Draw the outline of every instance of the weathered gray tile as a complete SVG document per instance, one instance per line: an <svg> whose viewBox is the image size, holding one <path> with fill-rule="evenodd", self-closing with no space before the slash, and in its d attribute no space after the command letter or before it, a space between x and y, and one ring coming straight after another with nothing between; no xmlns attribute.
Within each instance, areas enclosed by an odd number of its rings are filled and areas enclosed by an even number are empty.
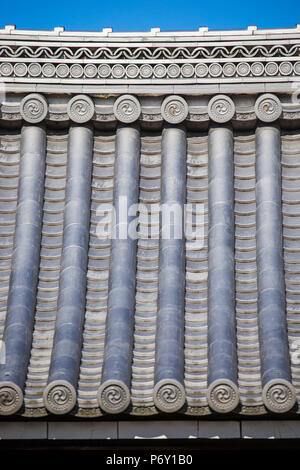
<svg viewBox="0 0 300 470"><path fill-rule="evenodd" d="M265 84L263 83L241 83L237 82L235 83L221 83L220 86L220 93L261 93L265 91Z"/></svg>
<svg viewBox="0 0 300 470"><path fill-rule="evenodd" d="M263 439L291 439L300 437L300 421L242 421L242 438Z"/></svg>
<svg viewBox="0 0 300 470"><path fill-rule="evenodd" d="M0 439L47 439L47 422L0 422Z"/></svg>
<svg viewBox="0 0 300 470"><path fill-rule="evenodd" d="M219 84L215 83L205 83L201 84L197 83L195 83L190 85L178 84L174 85L174 93L177 94L194 94L198 93L202 95L208 93L206 94L211 94L218 93L219 91Z"/></svg>
<svg viewBox="0 0 300 470"><path fill-rule="evenodd" d="M164 438L168 439L197 438L197 421L178 421L144 422L123 421L119 423L119 439L136 439L140 438L149 439L160 439Z"/></svg>
<svg viewBox="0 0 300 470"><path fill-rule="evenodd" d="M240 422L236 421L218 421L212 422L198 421L198 438L206 438L229 439L233 439L240 438Z"/></svg>
<svg viewBox="0 0 300 470"><path fill-rule="evenodd" d="M117 422L84 422L49 422L48 427L48 438L51 439L117 439Z"/></svg>

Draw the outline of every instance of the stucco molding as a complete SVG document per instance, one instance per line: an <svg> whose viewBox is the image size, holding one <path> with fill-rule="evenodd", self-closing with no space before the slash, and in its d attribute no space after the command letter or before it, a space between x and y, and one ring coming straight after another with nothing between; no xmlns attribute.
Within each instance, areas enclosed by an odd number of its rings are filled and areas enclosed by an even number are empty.
<svg viewBox="0 0 300 470"><path fill-rule="evenodd" d="M236 83L246 80L252 82L267 83L270 79L296 79L300 77L300 29L298 24L295 28L274 30L260 30L250 27L245 30L234 31L227 30L215 32L200 27L198 31L185 31L163 32L153 27L150 32L132 32L119 33L107 28L101 32L93 32L84 31L70 32L57 28L52 31L32 30L23 31L9 25L0 31L0 79L9 83L32 83L35 79L44 83L74 84L75 80L87 83L123 83L134 84L166 82L172 84L201 82L217 83L221 80Z"/></svg>

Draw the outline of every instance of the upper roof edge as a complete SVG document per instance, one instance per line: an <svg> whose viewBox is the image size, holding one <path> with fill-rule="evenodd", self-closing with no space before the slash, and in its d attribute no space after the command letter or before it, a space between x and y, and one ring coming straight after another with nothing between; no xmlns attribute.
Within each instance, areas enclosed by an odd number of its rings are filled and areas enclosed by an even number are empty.
<svg viewBox="0 0 300 470"><path fill-rule="evenodd" d="M210 38L225 39L228 37L241 37L245 39L274 36L291 36L296 34L300 34L300 22L294 26L282 28L263 28L259 29L256 25L250 25L243 29L210 29L206 26L201 26L196 30L183 30L161 31L160 27L153 27L148 31L115 31L110 27L105 27L100 30L65 30L64 26L56 26L52 29L19 29L14 25L5 25L4 28L0 28L0 36L14 36L16 39L21 36L26 36L33 39L50 38L55 38L60 37L66 39L71 38L75 40L82 40L82 38L97 39L105 38L108 39L126 39L143 38L143 40L163 39L166 40L192 38L196 39L205 37Z"/></svg>

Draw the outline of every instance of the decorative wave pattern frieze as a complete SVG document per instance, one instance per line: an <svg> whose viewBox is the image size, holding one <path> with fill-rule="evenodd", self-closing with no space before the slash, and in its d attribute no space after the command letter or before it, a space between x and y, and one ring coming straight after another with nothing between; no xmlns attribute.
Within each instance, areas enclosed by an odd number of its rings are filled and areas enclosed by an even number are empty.
<svg viewBox="0 0 300 470"><path fill-rule="evenodd" d="M18 41L4 40L0 41L0 78L9 81L16 79L20 81L28 79L57 80L154 80L165 79L177 81L189 79L194 80L209 79L213 80L246 78L255 80L262 77L295 77L300 76L300 42L290 41L285 37L280 40L276 39L256 43L252 40L248 44L249 38L242 44L237 41L230 44L224 41L212 42L182 42L175 44L173 42L144 44L139 41L131 44L127 41L123 46L112 42L89 44L78 41L66 44L59 40L52 44L40 41L30 44L23 44Z"/></svg>
<svg viewBox="0 0 300 470"><path fill-rule="evenodd" d="M256 45L252 46L241 45L227 46L223 45L215 46L198 46L194 47L174 46L163 47L159 45L152 47L138 46L140 47L114 47L113 45L97 47L69 47L63 46L53 47L38 45L40 46L23 46L15 47L11 45L4 45L0 46L0 57L17 58L34 58L67 59L107 59L111 60L118 59L147 59L151 60L160 59L190 59L231 58L242 57L249 58L262 56L263 57L289 57L298 56L300 51L300 44L284 45L277 44L270 45Z"/></svg>

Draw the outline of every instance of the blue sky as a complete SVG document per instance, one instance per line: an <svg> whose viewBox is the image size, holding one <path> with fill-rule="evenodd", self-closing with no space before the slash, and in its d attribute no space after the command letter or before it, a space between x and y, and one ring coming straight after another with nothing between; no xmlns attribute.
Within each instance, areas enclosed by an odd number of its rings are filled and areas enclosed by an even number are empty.
<svg viewBox="0 0 300 470"><path fill-rule="evenodd" d="M242 28L254 23L259 27L293 26L300 21L300 0L205 0L129 0L125 1L115 0L75 0L71 1L57 0L16 0L6 1L2 0L0 14L0 28L7 24L14 24L19 28L32 28L51 29L55 26L63 26L67 29L81 29L98 30L110 25L115 30L146 30L154 26L160 26L162 30L196 29L200 26L207 26L211 29Z"/></svg>

